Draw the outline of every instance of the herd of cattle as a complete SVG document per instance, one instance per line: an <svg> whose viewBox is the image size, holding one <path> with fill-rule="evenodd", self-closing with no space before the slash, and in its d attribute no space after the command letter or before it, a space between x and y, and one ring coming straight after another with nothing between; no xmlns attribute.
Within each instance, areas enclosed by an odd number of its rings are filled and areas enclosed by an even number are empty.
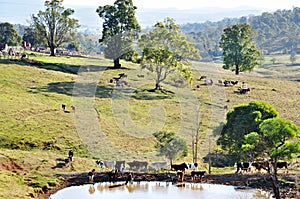
<svg viewBox="0 0 300 199"><path fill-rule="evenodd" d="M276 165L272 162L266 161L257 161L255 162L245 162L235 163L234 167L235 166L237 168L236 173L243 172L243 171L248 172L253 172L254 170L254 169L260 173L262 170L262 169L266 171L270 171L270 170L275 168L275 165L277 169L284 169L286 173L287 171L288 173L288 163L286 162L277 162Z"/></svg>
<svg viewBox="0 0 300 199"><path fill-rule="evenodd" d="M196 175L204 175L205 171L198 171L198 163L191 163L171 164L169 168L168 162L152 162L150 166L149 163L145 161L133 161L131 162L127 162L128 167L129 166L128 170L133 171L147 171L151 168L157 172L163 170L168 171L169 169L173 171L179 172L192 171L191 174ZM254 172L254 169L260 173L263 168L266 172L275 167L274 163L267 161L257 161L255 162L245 162L235 163L235 167L237 168L236 173L243 172ZM106 169L112 171L125 172L126 162L124 161L106 161L96 160L96 164L98 165L100 169ZM288 162L277 162L276 166L278 170L279 169L284 169L287 173L288 166Z"/></svg>

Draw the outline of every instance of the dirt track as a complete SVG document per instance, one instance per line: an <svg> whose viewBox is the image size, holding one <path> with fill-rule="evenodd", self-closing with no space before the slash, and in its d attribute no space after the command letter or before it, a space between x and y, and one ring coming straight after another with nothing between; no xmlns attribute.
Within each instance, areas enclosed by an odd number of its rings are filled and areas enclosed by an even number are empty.
<svg viewBox="0 0 300 199"><path fill-rule="evenodd" d="M200 183L217 184L230 185L234 186L247 187L255 188L270 192L272 193L271 183L269 179L268 175L256 174L205 174ZM39 198L44 199L48 199L50 195L61 189L66 187L87 184L92 183L88 181L88 177L87 173L70 173L66 174L57 174L65 178L65 182L60 186L46 193L39 195ZM133 173L133 181L167 181L176 182L180 181L174 173ZM294 184L296 177L296 175L292 174L281 174L280 176L286 183L280 183L281 193L281 198L300 198L299 196L297 197L297 190ZM100 182L113 181L126 181L127 173L120 174L114 178L109 178L108 172L97 172L94 178L94 183ZM186 182L192 182L191 175L185 175L184 180ZM200 182L200 179L196 179L196 182ZM298 192L300 191L298 188Z"/></svg>

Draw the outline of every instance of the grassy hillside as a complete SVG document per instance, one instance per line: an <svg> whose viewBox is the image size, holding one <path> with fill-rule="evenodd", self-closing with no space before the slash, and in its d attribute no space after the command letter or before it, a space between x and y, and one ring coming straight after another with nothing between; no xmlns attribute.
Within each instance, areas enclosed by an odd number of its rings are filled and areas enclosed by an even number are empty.
<svg viewBox="0 0 300 199"><path fill-rule="evenodd" d="M216 137L212 136L212 130L225 120L226 110L224 106L230 109L237 105L255 100L263 100L273 105L278 111L282 118L289 119L300 125L299 81L295 81L300 74L299 66L289 66L283 61L289 58L278 57L274 66L268 57L265 64L251 73L243 73L237 77L230 72L221 70L221 63L193 63L194 79L191 86L178 80L178 76L174 73L164 85L164 91L154 91L154 80L152 74L140 70L138 65L122 62L124 68L117 70L110 69L111 61L98 57L51 57L39 54L31 54L29 58L37 61L30 63L18 61L0 60L0 112L0 160L0 198L22 198L34 196L39 191L48 189L61 181L53 177L54 173L70 172L70 168L61 167L69 149L75 150L74 172L87 171L96 166L93 159L98 158L130 161L136 159L150 162L161 159L156 154L152 133L158 130L172 131L176 132L190 144L193 136L200 122L200 134L199 159L207 154L210 141L213 147ZM242 95L235 93L239 86L227 87L222 86L217 83L221 79L245 81L252 91L248 94ZM126 81L130 84L121 89L116 89L114 84L110 83L111 78L118 77L120 73L128 74ZM199 76L205 76L215 82L212 86L205 86L203 80L199 81ZM61 109L61 104L66 104L67 109L66 113ZM179 161L191 161L191 155ZM71 105L75 105L76 111L71 111Z"/></svg>

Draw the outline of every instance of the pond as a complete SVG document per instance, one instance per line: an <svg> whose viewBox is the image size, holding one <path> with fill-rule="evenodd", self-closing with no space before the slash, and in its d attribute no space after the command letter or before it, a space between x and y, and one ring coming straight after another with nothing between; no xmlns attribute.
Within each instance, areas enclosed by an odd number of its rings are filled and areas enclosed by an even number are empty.
<svg viewBox="0 0 300 199"><path fill-rule="evenodd" d="M102 183L90 184L86 185L67 187L50 196L50 199L94 199L98 198L113 199L141 199L139 198L148 199L181 199L183 198L194 199L264 199L268 198L266 194L258 190L244 187L237 187L231 186L210 184L190 183L173 184L170 182L133 182L127 185L123 182L113 183L104 182Z"/></svg>

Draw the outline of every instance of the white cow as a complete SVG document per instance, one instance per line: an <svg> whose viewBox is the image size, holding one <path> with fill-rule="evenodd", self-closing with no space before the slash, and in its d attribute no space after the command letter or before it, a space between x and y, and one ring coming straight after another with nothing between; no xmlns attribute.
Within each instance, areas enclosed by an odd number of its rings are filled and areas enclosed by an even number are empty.
<svg viewBox="0 0 300 199"><path fill-rule="evenodd" d="M166 162L153 162L152 165L155 169L156 171L160 171L162 169L168 170L168 163Z"/></svg>
<svg viewBox="0 0 300 199"><path fill-rule="evenodd" d="M100 167L98 168L101 168L102 170L103 166L109 170L114 170L116 165L116 161L104 161L96 160L96 164Z"/></svg>

